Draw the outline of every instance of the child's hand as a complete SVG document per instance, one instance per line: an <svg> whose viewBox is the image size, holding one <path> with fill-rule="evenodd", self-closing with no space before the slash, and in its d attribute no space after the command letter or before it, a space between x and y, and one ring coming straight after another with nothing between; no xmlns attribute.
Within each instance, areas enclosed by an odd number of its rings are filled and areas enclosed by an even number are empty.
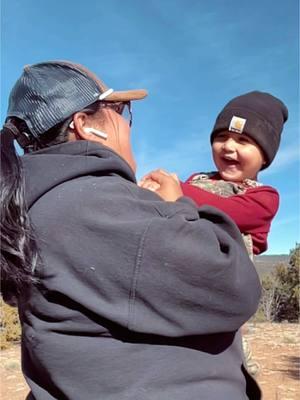
<svg viewBox="0 0 300 400"><path fill-rule="evenodd" d="M167 172L163 170L159 169L151 172L142 178L143 179L139 182L139 186L156 192L162 198L167 201L175 201L183 195L180 185L180 181L176 174Z"/></svg>
<svg viewBox="0 0 300 400"><path fill-rule="evenodd" d="M160 187L159 183L153 180L147 175L146 175L138 182L138 186L142 187L142 188L150 190L156 192L156 190L160 188Z"/></svg>

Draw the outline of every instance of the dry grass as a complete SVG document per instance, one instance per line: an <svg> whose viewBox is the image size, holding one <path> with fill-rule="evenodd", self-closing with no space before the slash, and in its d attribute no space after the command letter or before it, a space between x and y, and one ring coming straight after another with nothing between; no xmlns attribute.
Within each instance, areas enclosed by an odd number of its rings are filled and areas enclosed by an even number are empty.
<svg viewBox="0 0 300 400"><path fill-rule="evenodd" d="M0 348L1 350L9 348L11 344L20 340L21 329L20 327L17 309L9 306L10 305L5 304L2 298L0 298Z"/></svg>

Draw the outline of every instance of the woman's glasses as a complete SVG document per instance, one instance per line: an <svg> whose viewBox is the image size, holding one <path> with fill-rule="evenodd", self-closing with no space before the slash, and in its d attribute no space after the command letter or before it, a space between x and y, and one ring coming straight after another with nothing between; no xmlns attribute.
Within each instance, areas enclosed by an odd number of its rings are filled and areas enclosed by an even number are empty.
<svg viewBox="0 0 300 400"><path fill-rule="evenodd" d="M131 127L132 123L132 118L131 103L130 101L126 102L115 102L103 101L100 103L102 107L108 107L112 109L128 121L129 126Z"/></svg>

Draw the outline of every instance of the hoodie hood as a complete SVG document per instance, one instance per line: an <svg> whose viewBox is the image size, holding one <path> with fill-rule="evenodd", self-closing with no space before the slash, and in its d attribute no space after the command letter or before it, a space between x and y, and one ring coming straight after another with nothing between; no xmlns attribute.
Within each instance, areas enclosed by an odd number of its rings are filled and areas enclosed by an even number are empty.
<svg viewBox="0 0 300 400"><path fill-rule="evenodd" d="M22 156L22 162L25 174L26 200L28 209L43 195L55 187L67 181L88 175L94 176L111 175L118 175L125 179L136 183L136 179L134 173L128 163L116 153L109 148L100 144L87 141L74 141L53 146Z"/></svg>

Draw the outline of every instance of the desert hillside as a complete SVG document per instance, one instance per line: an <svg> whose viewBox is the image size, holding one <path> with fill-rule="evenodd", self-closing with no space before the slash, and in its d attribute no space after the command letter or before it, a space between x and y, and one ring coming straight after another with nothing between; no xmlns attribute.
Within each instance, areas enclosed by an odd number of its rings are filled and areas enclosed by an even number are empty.
<svg viewBox="0 0 300 400"><path fill-rule="evenodd" d="M254 263L256 267L258 273L260 277L270 273L275 269L277 265L282 263L287 264L288 264L289 259L289 255L261 255L259 256L255 256L254 259Z"/></svg>

